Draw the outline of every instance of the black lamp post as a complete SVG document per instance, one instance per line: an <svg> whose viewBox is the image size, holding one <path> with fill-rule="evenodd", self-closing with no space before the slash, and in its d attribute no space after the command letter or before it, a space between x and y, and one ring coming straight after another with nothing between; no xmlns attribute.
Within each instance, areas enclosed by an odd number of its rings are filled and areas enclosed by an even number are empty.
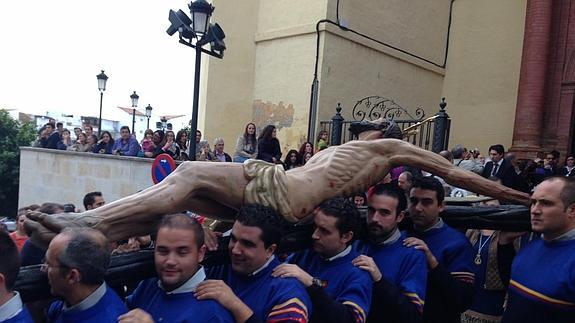
<svg viewBox="0 0 575 323"><path fill-rule="evenodd" d="M97 75L98 83L98 88L100 92L100 106L98 124L98 135L100 135L102 131L101 128L102 112L103 92L105 91L106 87L106 83L108 78L104 72L104 70L101 70L101 73Z"/></svg>
<svg viewBox="0 0 575 323"><path fill-rule="evenodd" d="M133 116L132 125L132 134L135 135L135 116L136 108L138 103L139 97L136 93L136 91L133 91L133 94L130 95L131 100L132 104L132 118Z"/></svg>
<svg viewBox="0 0 575 323"><path fill-rule="evenodd" d="M146 130L149 129L149 121L151 116L152 110L153 109L149 103L147 107L146 105L145 111L147 119L147 126Z"/></svg>
<svg viewBox="0 0 575 323"><path fill-rule="evenodd" d="M210 20L214 7L205 0L198 0L190 2L189 7L192 18L191 20L182 10L174 11L170 9L169 18L171 25L166 32L171 36L177 31L179 34L179 42L195 49L195 68L194 87L193 108L189 138L190 142L190 149L189 154L190 160L195 160L195 156L196 146L195 135L197 128L200 76L201 60L201 53L203 52L211 56L219 58L223 58L223 53L226 48L223 40L225 36L224 32L218 24L210 24ZM209 50L202 47L208 44L210 45Z"/></svg>

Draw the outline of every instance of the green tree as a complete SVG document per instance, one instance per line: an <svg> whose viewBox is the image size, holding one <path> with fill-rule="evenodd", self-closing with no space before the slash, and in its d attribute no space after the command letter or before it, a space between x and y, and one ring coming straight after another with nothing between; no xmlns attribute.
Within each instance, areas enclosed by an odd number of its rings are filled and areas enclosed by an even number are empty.
<svg viewBox="0 0 575 323"><path fill-rule="evenodd" d="M0 216L8 216L15 217L18 205L19 176L20 154L19 146L29 146L36 136L36 130L34 125L30 123L20 123L12 118L6 110L0 110L0 206Z"/></svg>

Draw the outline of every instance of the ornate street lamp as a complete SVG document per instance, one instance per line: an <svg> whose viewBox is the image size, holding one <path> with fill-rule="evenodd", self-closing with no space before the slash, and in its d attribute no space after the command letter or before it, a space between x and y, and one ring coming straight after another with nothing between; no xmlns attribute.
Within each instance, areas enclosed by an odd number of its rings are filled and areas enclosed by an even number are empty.
<svg viewBox="0 0 575 323"><path fill-rule="evenodd" d="M195 160L196 143L195 139L195 135L197 128L199 93L201 61L201 53L203 52L211 56L216 57L221 59L226 48L224 41L225 35L219 24L210 24L210 20L214 7L205 0L198 0L191 2L188 7L190 9L192 20L181 10L176 11L170 10L169 15L171 26L167 29L167 33L171 36L177 32L179 33L179 42L196 50L195 60L195 65L194 88L193 107L191 124L189 137L190 143L190 150L188 155L191 160ZM202 47L209 44L209 50Z"/></svg>
<svg viewBox="0 0 575 323"><path fill-rule="evenodd" d="M136 91L133 91L133 94L130 95L131 103L132 103L132 107L137 107L138 103L139 97L136 93Z"/></svg>
<svg viewBox="0 0 575 323"><path fill-rule="evenodd" d="M192 15L192 29L198 38L201 38L207 31L209 26L209 22L212 14L215 8L205 0L196 0L188 6Z"/></svg>
<svg viewBox="0 0 575 323"><path fill-rule="evenodd" d="M145 129L149 129L149 121L152 113L152 109L153 109L150 104L147 105L145 109L145 113L147 118L147 128Z"/></svg>
<svg viewBox="0 0 575 323"><path fill-rule="evenodd" d="M98 84L98 88L100 92L100 106L98 124L98 135L100 135L102 131L101 128L102 113L103 93L105 90L108 77L107 76L104 72L104 70L101 70L101 73L97 75Z"/></svg>
<svg viewBox="0 0 575 323"><path fill-rule="evenodd" d="M132 134L135 135L135 116L136 108L138 103L139 97L136 93L136 91L133 91L133 94L130 95L131 100L132 104L132 114L133 118L132 123Z"/></svg>

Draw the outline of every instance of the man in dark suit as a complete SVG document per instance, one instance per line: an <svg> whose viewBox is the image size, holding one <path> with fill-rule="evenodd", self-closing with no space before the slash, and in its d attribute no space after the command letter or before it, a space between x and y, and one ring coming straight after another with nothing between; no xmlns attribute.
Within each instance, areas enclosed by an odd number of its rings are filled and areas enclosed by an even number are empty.
<svg viewBox="0 0 575 323"><path fill-rule="evenodd" d="M59 132L55 131L54 132L55 124L50 122L45 125L45 132L42 134L41 143L42 148L57 149L57 145L61 138Z"/></svg>
<svg viewBox="0 0 575 323"><path fill-rule="evenodd" d="M504 148L501 144L497 144L489 147L489 154L491 159L492 160L486 163L483 171L482 176L486 178L495 177L500 178L502 185L512 188L516 189L518 176L510 162L504 159Z"/></svg>
<svg viewBox="0 0 575 323"><path fill-rule="evenodd" d="M575 177L575 156L571 155L569 155L566 159L565 165L560 171L559 175L570 177Z"/></svg>

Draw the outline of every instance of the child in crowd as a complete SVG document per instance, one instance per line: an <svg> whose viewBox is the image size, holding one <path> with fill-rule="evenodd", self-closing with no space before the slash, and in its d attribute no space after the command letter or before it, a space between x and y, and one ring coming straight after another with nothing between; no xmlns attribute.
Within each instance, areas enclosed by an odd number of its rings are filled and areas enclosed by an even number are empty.
<svg viewBox="0 0 575 323"><path fill-rule="evenodd" d="M329 147L328 142L328 132L325 130L321 130L318 135L318 140L316 148L317 150L316 152L320 151L328 147Z"/></svg>

